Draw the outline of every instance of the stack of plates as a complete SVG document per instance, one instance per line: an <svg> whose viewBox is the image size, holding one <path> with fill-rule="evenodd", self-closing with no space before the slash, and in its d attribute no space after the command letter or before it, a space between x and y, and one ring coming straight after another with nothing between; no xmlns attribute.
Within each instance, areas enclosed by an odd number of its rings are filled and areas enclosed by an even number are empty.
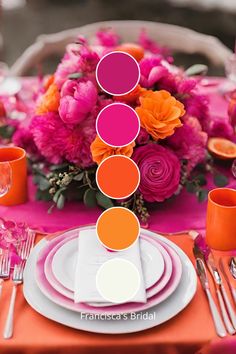
<svg viewBox="0 0 236 354"><path fill-rule="evenodd" d="M83 229L94 229L96 226L87 226L66 232L50 240L44 239L39 242L32 252L27 262L24 274L24 295L29 304L43 316L73 328L100 333L127 333L136 332L156 326L170 319L185 308L195 294L197 281L195 271L191 262L184 252L172 242L161 236L146 230L141 229L140 242L141 256L147 296L147 303L128 303L110 306L100 306L96 304L74 303L74 278L77 256L79 231Z"/></svg>

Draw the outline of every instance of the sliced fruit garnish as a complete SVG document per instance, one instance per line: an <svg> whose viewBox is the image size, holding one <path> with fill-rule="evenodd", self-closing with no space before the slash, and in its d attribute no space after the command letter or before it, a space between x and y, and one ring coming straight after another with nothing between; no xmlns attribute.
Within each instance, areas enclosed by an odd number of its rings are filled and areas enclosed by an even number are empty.
<svg viewBox="0 0 236 354"><path fill-rule="evenodd" d="M210 138L208 142L208 150L209 150L211 154L220 159L232 159L236 158L236 144L231 141L227 139L221 138Z"/></svg>

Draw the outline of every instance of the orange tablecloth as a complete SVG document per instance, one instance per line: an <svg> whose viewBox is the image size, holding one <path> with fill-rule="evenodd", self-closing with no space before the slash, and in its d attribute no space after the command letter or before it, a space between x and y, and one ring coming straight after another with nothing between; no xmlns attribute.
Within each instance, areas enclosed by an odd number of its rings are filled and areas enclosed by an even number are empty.
<svg viewBox="0 0 236 354"><path fill-rule="evenodd" d="M82 354L94 354L98 353L105 354L127 353L144 354L177 354L175 353L188 354L195 353L200 349L216 338L216 335L205 295L198 280L198 287L197 292L191 303L178 315L169 321L152 329L137 333L124 335L107 335L95 334L76 330L63 326L45 318L30 308L23 297L22 293L22 289L19 288L18 296L16 301L15 314L14 337L9 340L5 340L0 337L0 354L9 354L13 353L20 354L40 354L44 353L71 354L77 353ZM8 280L4 285L3 293L0 302L0 332L2 333L9 302L11 288L11 284ZM193 241L187 236L172 236L171 239L184 250L190 258L194 262L192 251Z"/></svg>

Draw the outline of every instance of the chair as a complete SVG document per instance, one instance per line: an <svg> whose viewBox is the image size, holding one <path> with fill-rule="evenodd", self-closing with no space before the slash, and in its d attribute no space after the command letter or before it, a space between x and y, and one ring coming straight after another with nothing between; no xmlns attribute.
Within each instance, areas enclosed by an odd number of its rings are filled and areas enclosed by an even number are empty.
<svg viewBox="0 0 236 354"><path fill-rule="evenodd" d="M227 59L233 52L215 37L199 33L190 29L174 25L147 21L131 21L108 21L93 23L80 27L63 31L53 34L45 35L41 35L37 38L36 42L26 49L24 53L20 56L10 69L10 74L17 76L22 76L27 74L28 70L44 60L47 57L57 54L62 55L65 49L66 45L74 41L78 34L83 35L88 38L90 42L93 42L95 34L100 28L112 28L127 42L136 41L142 28L145 28L149 37L162 45L167 46L175 52L181 52L190 54L199 53L207 57L211 63L218 66L223 65Z"/></svg>

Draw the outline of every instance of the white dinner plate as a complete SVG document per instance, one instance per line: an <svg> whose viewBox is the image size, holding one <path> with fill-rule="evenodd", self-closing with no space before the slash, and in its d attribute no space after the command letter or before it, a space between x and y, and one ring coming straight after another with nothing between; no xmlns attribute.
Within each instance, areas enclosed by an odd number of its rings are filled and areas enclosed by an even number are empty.
<svg viewBox="0 0 236 354"><path fill-rule="evenodd" d="M147 230L142 230L142 233L148 236L154 236L172 247L176 251L180 258L183 270L181 280L175 292L164 301L158 305L151 308L146 311L138 313L140 315L132 319L131 315L124 315L120 317L118 315L114 318L101 319L86 317L91 315L80 313L65 309L48 299L39 289L35 280L36 265L38 254L47 243L46 239L41 240L32 251L25 268L23 289L25 298L32 308L44 316L59 323L73 328L97 333L116 334L137 332L154 327L162 323L167 321L176 315L186 307L193 297L196 291L197 279L193 265L185 253L177 246L166 238ZM83 229L89 228L85 226Z"/></svg>
<svg viewBox="0 0 236 354"><path fill-rule="evenodd" d="M54 275L58 282L71 291L74 292L74 288L75 278L74 280L76 264L78 255L78 238L69 241L63 244L56 252L53 257L51 267ZM162 255L157 246L154 245L146 240L141 238L140 241L140 251L142 263L143 273L145 284L145 288L147 289L153 286L161 277L164 271L165 264Z"/></svg>

